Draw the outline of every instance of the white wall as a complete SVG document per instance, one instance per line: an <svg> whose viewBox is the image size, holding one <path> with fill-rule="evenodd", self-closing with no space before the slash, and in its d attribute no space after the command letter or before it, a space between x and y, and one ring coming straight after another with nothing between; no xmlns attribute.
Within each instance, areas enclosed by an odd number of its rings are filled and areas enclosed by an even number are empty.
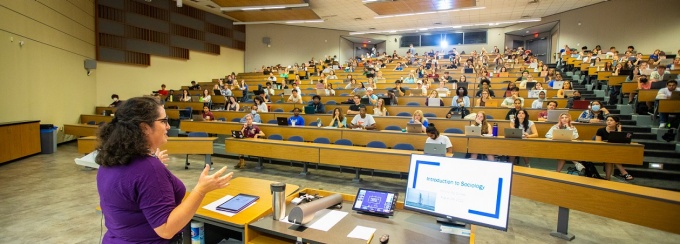
<svg viewBox="0 0 680 244"><path fill-rule="evenodd" d="M128 98L150 94L154 90L160 89L160 85L164 83L168 89L178 89L184 85L190 85L190 81L194 80L198 82L208 82L214 79L224 77L232 72L239 73L243 72L244 51L222 47L219 55L190 51L190 60L185 60L155 56L151 56L149 67L132 65L103 62L99 62L96 72L97 78L97 105L107 105L111 103L110 94L116 93L124 100Z"/></svg>
<svg viewBox="0 0 680 244"><path fill-rule="evenodd" d="M94 112L95 76L87 76L83 63L85 59L95 59L94 10L93 1L74 0L67 4L60 1L28 1L0 0L0 67L0 86L3 92L0 98L0 122L23 120L41 120L41 123L50 123L63 128L63 124L79 123L79 114L90 114ZM58 142L63 141L63 132L59 131ZM23 46L18 45L20 41L24 42Z"/></svg>
<svg viewBox="0 0 680 244"><path fill-rule="evenodd" d="M271 24L264 25L246 25L246 34L245 70L250 72L264 65L271 65L280 64L285 66L309 61L313 57L317 60L323 59L326 56L340 55L342 53L344 56L345 51L341 52L341 35L348 35L348 31L343 31L314 28ZM263 36L271 38L271 47L267 47L262 41ZM345 60L350 57L341 57L339 56L340 60Z"/></svg>
<svg viewBox="0 0 680 244"><path fill-rule="evenodd" d="M667 52L676 53L680 46L677 35L680 31L680 1L676 0L613 0L542 18L542 22L535 22L512 26L505 28L506 32L559 20L559 33L558 46L552 49L562 48L566 44L573 48L579 48L585 44L590 50L599 44L605 50L614 45L619 50L625 50L627 46L632 45L639 51L646 53L652 53L656 48Z"/></svg>

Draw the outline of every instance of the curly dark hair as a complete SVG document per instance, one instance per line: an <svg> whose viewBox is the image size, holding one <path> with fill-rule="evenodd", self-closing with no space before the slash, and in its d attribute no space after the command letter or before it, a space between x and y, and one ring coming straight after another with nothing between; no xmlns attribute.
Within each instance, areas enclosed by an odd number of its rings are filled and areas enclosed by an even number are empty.
<svg viewBox="0 0 680 244"><path fill-rule="evenodd" d="M128 100L119 107L115 112L115 116L111 122L106 124L99 129L97 137L98 141L97 150L99 151L94 162L102 166L113 166L126 165L134 158L149 155L149 144L141 127L142 122L153 128L155 121L159 115L158 108L162 105L152 98L146 97L137 97Z"/></svg>

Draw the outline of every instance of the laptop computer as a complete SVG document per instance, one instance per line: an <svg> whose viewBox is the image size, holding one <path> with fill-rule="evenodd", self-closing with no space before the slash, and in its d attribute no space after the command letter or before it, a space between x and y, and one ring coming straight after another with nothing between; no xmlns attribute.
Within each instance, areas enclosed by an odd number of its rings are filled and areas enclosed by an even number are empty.
<svg viewBox="0 0 680 244"><path fill-rule="evenodd" d="M440 103L441 99L439 98L428 98L428 106L431 107L440 107L441 104Z"/></svg>
<svg viewBox="0 0 680 244"><path fill-rule="evenodd" d="M468 88L468 84L470 83L467 82L457 82L456 84L456 89L455 89L451 91L453 96L455 96L456 91L454 91L458 88L457 87L465 87L466 89Z"/></svg>
<svg viewBox="0 0 680 244"><path fill-rule="evenodd" d="M575 90L564 90L564 95L568 97L573 97L573 94Z"/></svg>
<svg viewBox="0 0 680 244"><path fill-rule="evenodd" d="M110 116L114 113L113 112L112 110L104 110L104 116Z"/></svg>
<svg viewBox="0 0 680 244"><path fill-rule="evenodd" d="M487 102L486 100L485 107L497 107L499 106L499 102L501 101L498 100L488 100Z"/></svg>
<svg viewBox="0 0 680 244"><path fill-rule="evenodd" d="M668 99L673 100L680 100L680 92L676 91L675 91L673 92L672 92L670 97L668 97Z"/></svg>
<svg viewBox="0 0 680 244"><path fill-rule="evenodd" d="M547 121L550 122L558 122L560 114L567 112L569 111L565 110L548 110L547 113L548 111Z"/></svg>
<svg viewBox="0 0 680 244"><path fill-rule="evenodd" d="M406 132L409 133L422 133L422 126L421 124L413 123L408 123L406 127Z"/></svg>
<svg viewBox="0 0 680 244"><path fill-rule="evenodd" d="M562 89L564 82L565 81L554 81L553 84L552 89Z"/></svg>
<svg viewBox="0 0 680 244"><path fill-rule="evenodd" d="M553 130L553 135L552 140L560 140L571 141L573 137L573 132L572 130L564 129L557 129Z"/></svg>
<svg viewBox="0 0 680 244"><path fill-rule="evenodd" d="M288 126L288 119L285 117L276 117L277 123L278 125L283 126Z"/></svg>
<svg viewBox="0 0 680 244"><path fill-rule="evenodd" d="M213 91L215 96L216 95L217 96L222 95L221 92L222 91L218 89L214 89Z"/></svg>
<svg viewBox="0 0 680 244"><path fill-rule="evenodd" d="M590 101L580 100L574 100L572 107L572 109L584 109L582 110L588 109L589 104L590 106Z"/></svg>
<svg viewBox="0 0 680 244"><path fill-rule="evenodd" d="M283 89L284 93L283 94L287 96L293 95L292 94L292 89Z"/></svg>
<svg viewBox="0 0 680 244"><path fill-rule="evenodd" d="M498 77L509 77L509 72L500 72L498 75Z"/></svg>
<svg viewBox="0 0 680 244"><path fill-rule="evenodd" d="M523 133L522 129L509 128L505 128L504 130L504 134L505 138L523 138Z"/></svg>
<svg viewBox="0 0 680 244"><path fill-rule="evenodd" d="M619 143L630 144L632 139L633 133L629 132L610 132L608 142L611 143Z"/></svg>
<svg viewBox="0 0 680 244"><path fill-rule="evenodd" d="M473 126L465 126L465 135L468 136L481 136L481 127Z"/></svg>
<svg viewBox="0 0 680 244"><path fill-rule="evenodd" d="M312 106L305 106L304 109L304 113L307 114L315 114L315 108Z"/></svg>
<svg viewBox="0 0 680 244"><path fill-rule="evenodd" d="M464 71L465 72L463 73L470 74L474 72L472 68L465 68Z"/></svg>
<svg viewBox="0 0 680 244"><path fill-rule="evenodd" d="M651 83L650 89L661 89L666 87L667 86L666 81L655 81L657 82L652 82L652 85Z"/></svg>
<svg viewBox="0 0 680 244"><path fill-rule="evenodd" d="M316 89L316 95L322 96L326 96L326 89Z"/></svg>
<svg viewBox="0 0 680 244"><path fill-rule="evenodd" d="M370 99L368 98L361 98L360 100L360 104L369 105L370 105Z"/></svg>
<svg viewBox="0 0 680 244"><path fill-rule="evenodd" d="M446 144L432 143L426 143L424 147L424 154L429 155L439 155L443 156L446 155Z"/></svg>
<svg viewBox="0 0 680 244"><path fill-rule="evenodd" d="M415 89L410 89L412 97L413 96L420 96L424 95L422 93L422 89L414 88Z"/></svg>
<svg viewBox="0 0 680 244"><path fill-rule="evenodd" d="M355 95L359 95L357 96L362 97L365 95L366 95L366 90L364 89L358 89L355 93Z"/></svg>
<svg viewBox="0 0 680 244"><path fill-rule="evenodd" d="M537 82L527 82L526 85L526 89L529 90L533 89L536 85Z"/></svg>
<svg viewBox="0 0 680 244"><path fill-rule="evenodd" d="M241 131L235 130L230 131L232 132L232 137L235 138L240 138L238 139L244 138L244 136Z"/></svg>

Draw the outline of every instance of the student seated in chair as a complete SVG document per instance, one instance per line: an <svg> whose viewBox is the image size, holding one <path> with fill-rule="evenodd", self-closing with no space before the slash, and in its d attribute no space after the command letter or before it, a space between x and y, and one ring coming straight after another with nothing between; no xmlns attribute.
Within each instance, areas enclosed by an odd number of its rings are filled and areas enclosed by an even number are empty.
<svg viewBox="0 0 680 244"><path fill-rule="evenodd" d="M377 103L378 97L374 94L373 93L373 88L370 87L366 89L366 94L362 97L364 98L368 98L370 104L372 105L376 105Z"/></svg>
<svg viewBox="0 0 680 244"><path fill-rule="evenodd" d="M503 102L502 101L501 107L507 108L511 108L514 106L514 102L517 100L520 100L522 108L524 105L524 99L520 97L519 96L519 88L517 87L512 87L510 90L510 96L506 97Z"/></svg>
<svg viewBox="0 0 680 244"><path fill-rule="evenodd" d="M558 105L558 102L556 101L549 101L547 105L547 110L539 112L537 120L540 121L547 121L548 115L548 110L555 110Z"/></svg>
<svg viewBox="0 0 680 244"><path fill-rule="evenodd" d="M667 87L665 88L659 89L659 90L656 97L657 100L668 99L669 99L673 91L677 92L680 91L680 87L679 89L677 85L678 82L675 80L671 80L667 82ZM666 127L669 115L668 113L659 113L660 123L659 129L660 128L664 128Z"/></svg>
<svg viewBox="0 0 680 244"><path fill-rule="evenodd" d="M210 110L209 106L205 105L203 106L202 117L203 121L213 121L215 119L213 114Z"/></svg>
<svg viewBox="0 0 680 244"><path fill-rule="evenodd" d="M240 123L246 123L246 121L247 117L251 117L253 122L256 123L262 123L261 118L261 116L256 112L258 112L258 108L257 105L253 105L252 104L250 113L245 115L240 121Z"/></svg>
<svg viewBox="0 0 680 244"><path fill-rule="evenodd" d="M321 104L321 97L318 95L314 95L313 98L312 102L308 105L314 107L314 109L315 113L320 114L325 114L325 106L322 102Z"/></svg>
<svg viewBox="0 0 680 244"><path fill-rule="evenodd" d="M303 101L300 95L299 94L298 90L293 89L292 92L292 93L289 97L287 101L288 103L292 103L303 104Z"/></svg>
<svg viewBox="0 0 680 244"><path fill-rule="evenodd" d="M352 120L350 126L353 129L373 130L376 128L376 124L374 119L372 115L368 114L366 114L366 108L364 105L360 105L359 112Z"/></svg>
<svg viewBox="0 0 680 244"><path fill-rule="evenodd" d="M304 126L305 124L304 118L299 115L301 111L300 108L295 108L294 107L293 112L294 115L289 118L288 119L288 125L291 126Z"/></svg>
<svg viewBox="0 0 680 244"><path fill-rule="evenodd" d="M431 123L427 126L426 133L428 137L425 143L443 144L446 145L446 152L449 153L453 154L453 150L451 141L450 140L447 136L443 135L441 135L435 126L434 123Z"/></svg>
<svg viewBox="0 0 680 244"><path fill-rule="evenodd" d="M120 106L120 104L123 102L119 100L119 96L117 94L113 94L112 93L111 98L113 101L109 106L109 107L113 107L114 108Z"/></svg>
<svg viewBox="0 0 680 244"><path fill-rule="evenodd" d="M522 104L520 99L516 99L514 102L514 107L508 111L508 112L506 115L505 120L512 120L515 118L516 118L517 113L522 109Z"/></svg>
<svg viewBox="0 0 680 244"><path fill-rule="evenodd" d="M573 96L567 100L566 108L571 109L573 107L574 101L578 101L583 100L579 91L577 90L576 89L573 93Z"/></svg>
<svg viewBox="0 0 680 244"><path fill-rule="evenodd" d="M354 95L353 100L354 104L350 105L348 110L347 115L355 115L360 113L360 106L361 108L360 100L361 100L359 96L358 95Z"/></svg>

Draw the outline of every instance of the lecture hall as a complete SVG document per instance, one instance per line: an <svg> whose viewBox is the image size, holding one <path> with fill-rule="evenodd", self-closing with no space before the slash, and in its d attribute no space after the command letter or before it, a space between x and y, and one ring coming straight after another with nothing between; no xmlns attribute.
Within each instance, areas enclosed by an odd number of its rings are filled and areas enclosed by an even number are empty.
<svg viewBox="0 0 680 244"><path fill-rule="evenodd" d="M75 0L0 0L0 82L3 88L0 105L0 243L551 243L680 243L680 41L680 1L672 0Z"/></svg>

